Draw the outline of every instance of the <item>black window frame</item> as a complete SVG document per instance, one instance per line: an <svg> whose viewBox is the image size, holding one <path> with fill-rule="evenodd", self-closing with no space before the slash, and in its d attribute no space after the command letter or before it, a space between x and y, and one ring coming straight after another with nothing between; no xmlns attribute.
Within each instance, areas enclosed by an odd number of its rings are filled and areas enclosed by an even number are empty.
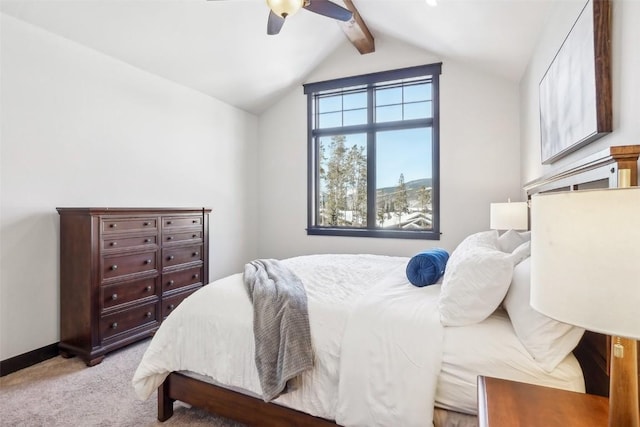
<svg viewBox="0 0 640 427"><path fill-rule="evenodd" d="M439 85L442 63L433 63L424 65L318 82L303 85L304 92L307 96L308 160L308 202L307 235L315 235L435 240L440 240L440 202L439 145L440 90ZM432 229L428 230L383 229L375 227L375 204L376 181L375 132L406 128L412 125L425 125L417 127L431 127L432 137L432 188L431 193L432 215ZM316 185L319 181L319 168L317 163L319 155L319 144L315 144L316 137L335 134L337 129L345 129L344 134L358 132L367 134L367 207L368 219L366 228L332 227L314 225L317 193ZM368 91L373 91L376 85L399 80L417 78L420 77L430 77L432 86L432 118L375 123L373 119L375 106L373 97L369 92L367 109L368 119L365 125L342 126L338 128L314 129L315 99L318 94L323 92L366 85Z"/></svg>

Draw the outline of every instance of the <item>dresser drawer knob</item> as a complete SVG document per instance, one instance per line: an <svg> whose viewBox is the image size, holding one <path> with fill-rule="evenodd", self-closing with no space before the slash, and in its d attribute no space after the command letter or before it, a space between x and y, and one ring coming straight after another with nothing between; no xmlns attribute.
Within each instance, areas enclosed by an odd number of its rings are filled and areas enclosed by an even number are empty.
<svg viewBox="0 0 640 427"><path fill-rule="evenodd" d="M148 226L151 224L149 222L145 222L144 221L143 226Z"/></svg>
<svg viewBox="0 0 640 427"><path fill-rule="evenodd" d="M193 279L197 279L199 277L199 273L198 275L197 273L192 276Z"/></svg>
<svg viewBox="0 0 640 427"><path fill-rule="evenodd" d="M150 243L151 241L151 239L147 238L144 240L144 243Z"/></svg>
<svg viewBox="0 0 640 427"><path fill-rule="evenodd" d="M116 223L112 223L111 225L110 223L110 228L117 228L117 224Z"/></svg>
<svg viewBox="0 0 640 427"><path fill-rule="evenodd" d="M118 294L116 293L114 293L111 297L112 300L114 301L118 299Z"/></svg>
<svg viewBox="0 0 640 427"><path fill-rule="evenodd" d="M170 304L168 307L169 310L173 310L175 306L173 305L175 304Z"/></svg>
<svg viewBox="0 0 640 427"><path fill-rule="evenodd" d="M148 259L143 262L148 265L149 264L151 264L152 260L150 259Z"/></svg>
<svg viewBox="0 0 640 427"><path fill-rule="evenodd" d="M153 289L152 288L151 286L146 286L145 291L149 292Z"/></svg>
<svg viewBox="0 0 640 427"><path fill-rule="evenodd" d="M118 324L119 323L115 322L111 324L111 328L113 329L117 329L118 325Z"/></svg>
<svg viewBox="0 0 640 427"><path fill-rule="evenodd" d="M196 224L197 222L198 224L198 220L194 219L193 221L192 219L192 223Z"/></svg>
<svg viewBox="0 0 640 427"><path fill-rule="evenodd" d="M173 240L173 236L169 236L168 235L167 240Z"/></svg>
<svg viewBox="0 0 640 427"><path fill-rule="evenodd" d="M167 221L167 225L170 225L174 222L171 221Z"/></svg>
<svg viewBox="0 0 640 427"><path fill-rule="evenodd" d="M174 280L171 280L167 282L167 286L172 286L174 284Z"/></svg>
<svg viewBox="0 0 640 427"><path fill-rule="evenodd" d="M113 271L114 271L118 269L118 266L117 265L113 265L109 268Z"/></svg>
<svg viewBox="0 0 640 427"><path fill-rule="evenodd" d="M197 236L197 234L193 234L192 237L192 238L196 238Z"/></svg>
<svg viewBox="0 0 640 427"><path fill-rule="evenodd" d="M175 257L172 255L171 255L166 258L169 260L173 260Z"/></svg>
<svg viewBox="0 0 640 427"><path fill-rule="evenodd" d="M199 251L198 253L197 251L193 253L192 256L195 257L199 255Z"/></svg>
<svg viewBox="0 0 640 427"><path fill-rule="evenodd" d="M113 241L115 242L111 242L110 245L111 246L117 246L117 242Z"/></svg>
<svg viewBox="0 0 640 427"><path fill-rule="evenodd" d="M149 318L153 315L152 314L151 312L147 312L146 315L147 318Z"/></svg>

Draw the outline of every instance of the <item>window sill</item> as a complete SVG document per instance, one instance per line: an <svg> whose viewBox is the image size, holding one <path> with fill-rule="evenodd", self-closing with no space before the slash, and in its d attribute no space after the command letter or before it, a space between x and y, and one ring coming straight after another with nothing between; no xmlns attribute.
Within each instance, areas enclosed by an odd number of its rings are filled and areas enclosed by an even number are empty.
<svg viewBox="0 0 640 427"><path fill-rule="evenodd" d="M361 237L384 238L407 239L440 240L440 233L434 230L422 231L393 230L385 229L349 229L341 228L319 227L309 227L307 230L307 235L341 236L346 237Z"/></svg>

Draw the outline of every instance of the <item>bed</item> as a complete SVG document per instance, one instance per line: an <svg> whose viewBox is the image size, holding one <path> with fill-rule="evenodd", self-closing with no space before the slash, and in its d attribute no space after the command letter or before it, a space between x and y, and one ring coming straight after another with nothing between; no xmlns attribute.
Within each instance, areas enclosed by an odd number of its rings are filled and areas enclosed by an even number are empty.
<svg viewBox="0 0 640 427"><path fill-rule="evenodd" d="M132 381L139 398L145 398L158 388L158 419L164 421L171 417L175 400L251 425L268 426L305 425L429 425L432 418L437 426L473 420L476 412L476 375L495 376L578 391L587 391L606 395L607 339L595 334L586 334L574 353L558 356L549 367L539 362L516 334L507 300L492 308L488 319L459 326L441 326L443 288L440 284L419 288L408 283L405 272L409 258L366 255L336 255L328 254L292 258L282 261L306 284L309 301L309 318L313 334L314 368L303 373L293 389L268 403L263 400L253 357L252 310L240 274L223 278L203 288L183 302L165 322L153 339ZM618 168L631 169L632 182L637 182L637 162L640 146L614 147L531 183L524 187L528 194L570 186L616 186ZM510 278L527 277L524 257L516 263ZM408 315L399 316L379 307L381 301ZM399 421L391 424L385 417Z"/></svg>

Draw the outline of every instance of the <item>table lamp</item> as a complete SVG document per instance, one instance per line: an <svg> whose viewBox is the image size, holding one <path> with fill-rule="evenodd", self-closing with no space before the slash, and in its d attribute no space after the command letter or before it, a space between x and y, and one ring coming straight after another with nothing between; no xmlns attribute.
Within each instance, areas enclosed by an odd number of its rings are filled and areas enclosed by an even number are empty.
<svg viewBox="0 0 640 427"><path fill-rule="evenodd" d="M505 203L491 203L490 208L490 228L497 230L508 230L512 229L517 230L528 230L528 217L527 202L509 202Z"/></svg>
<svg viewBox="0 0 640 427"><path fill-rule="evenodd" d="M640 337L640 187L553 193L533 196L531 202L531 306L538 311L561 322L576 325L588 330L612 336L609 409L609 427L638 427L639 423L637 341Z"/></svg>

